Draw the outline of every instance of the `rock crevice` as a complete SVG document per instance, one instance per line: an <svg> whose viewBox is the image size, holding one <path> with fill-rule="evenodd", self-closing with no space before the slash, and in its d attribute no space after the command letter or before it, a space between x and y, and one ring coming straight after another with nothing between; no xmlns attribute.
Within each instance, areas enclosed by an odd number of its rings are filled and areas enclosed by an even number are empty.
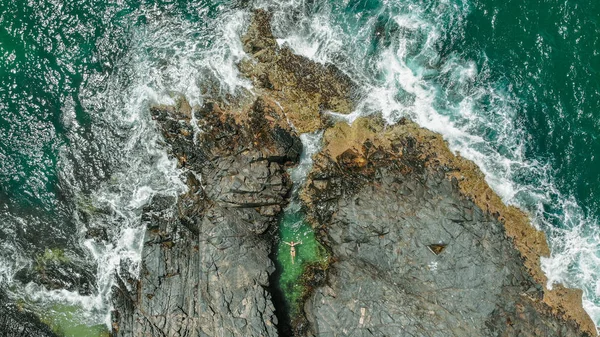
<svg viewBox="0 0 600 337"><path fill-rule="evenodd" d="M194 143L189 118L176 109L157 107L152 111L165 138L171 145L172 154L187 171L188 192L176 198L155 198L145 211L142 220L147 229L144 248L140 281L120 280L120 289L116 292L113 331L114 336L276 336L277 317L268 291L270 274L274 268L269 256L278 215L287 202L291 186L285 167L297 163L301 147L300 140L291 129L271 128L264 116L264 111L250 113L246 120L237 123L233 117L212 103L194 111L203 131Z"/></svg>

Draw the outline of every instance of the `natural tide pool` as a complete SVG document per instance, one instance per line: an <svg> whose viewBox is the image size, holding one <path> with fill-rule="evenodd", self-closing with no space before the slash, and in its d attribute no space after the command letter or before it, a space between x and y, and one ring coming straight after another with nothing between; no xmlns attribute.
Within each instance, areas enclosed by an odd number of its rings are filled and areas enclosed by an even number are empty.
<svg viewBox="0 0 600 337"><path fill-rule="evenodd" d="M280 331L286 332L286 325L299 316L304 298L310 291L312 286L319 283L317 271L326 269L329 259L329 255L325 247L319 242L311 225L307 222L298 197L300 191L313 164L312 156L320 150L323 132L299 135L303 145L303 151L298 165L288 171L294 185L291 198L291 202L284 211L279 223L279 237L272 257L276 265L276 271L272 276L272 282L276 289L274 301L279 312L278 316L285 321L279 324ZM292 259L290 246L286 242L302 242L296 246L296 255L292 264ZM324 277L322 271L319 277Z"/></svg>
<svg viewBox="0 0 600 337"><path fill-rule="evenodd" d="M297 314L307 287L304 283L303 274L308 266L316 264L326 264L328 260L328 255L326 250L318 241L312 228L304 219L304 215L299 208L293 205L287 208L280 222L279 230L280 240L277 247L276 258L279 277L279 287L285 300L287 309L291 317ZM290 246L284 242L302 242L296 246L296 255L292 263Z"/></svg>

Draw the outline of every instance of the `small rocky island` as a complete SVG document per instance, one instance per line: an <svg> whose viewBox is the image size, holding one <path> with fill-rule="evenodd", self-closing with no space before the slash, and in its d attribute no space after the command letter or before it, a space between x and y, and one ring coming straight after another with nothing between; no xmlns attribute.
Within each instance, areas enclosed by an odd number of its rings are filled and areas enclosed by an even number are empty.
<svg viewBox="0 0 600 337"><path fill-rule="evenodd" d="M254 82L254 92L225 102L216 99L194 108L182 97L176 106L155 106L150 110L170 152L185 173L189 190L177 198L156 197L146 209L141 219L147 228L140 275L120 279L114 291L113 336L125 336L452 336L596 336L595 326L582 307L581 291L556 285L549 290L538 259L549 254L545 236L530 225L527 215L513 207L507 207L487 185L480 170L473 163L451 153L441 137L406 119L391 127L377 117L360 118L350 125L329 116L326 111L349 113L360 94L349 78L331 65L321 65L294 54L289 48L278 46L271 31L268 12L257 11L242 41L249 57L239 65L240 72ZM321 151L314 156L314 164L299 194L302 209L322 246L329 252L327 262L307 265L299 282L304 288L297 310L290 312L278 289L274 251L278 241L278 223L292 196L292 183L288 169L298 164L303 148L298 134L324 130Z"/></svg>

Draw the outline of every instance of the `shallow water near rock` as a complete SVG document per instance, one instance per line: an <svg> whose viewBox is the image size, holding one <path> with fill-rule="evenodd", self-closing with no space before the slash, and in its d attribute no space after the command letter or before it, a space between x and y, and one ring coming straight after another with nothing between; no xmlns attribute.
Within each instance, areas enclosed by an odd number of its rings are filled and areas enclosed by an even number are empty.
<svg viewBox="0 0 600 337"><path fill-rule="evenodd" d="M82 322L80 316L83 309L73 306L56 304L49 308L43 313L40 316L43 322L47 323L55 332L61 336L68 337L109 337L109 332L105 324L91 325L91 326Z"/></svg>
<svg viewBox="0 0 600 337"><path fill-rule="evenodd" d="M302 298L309 290L303 283L302 275L310 264L323 264L328 262L329 257L326 250L317 239L313 229L306 221L298 199L298 195L313 164L312 156L320 150L323 134L322 132L300 134L303 147L299 164L288 172L294 185L292 192L292 202L284 211L278 227L279 239L275 256L277 268L275 285L284 297L287 314L292 318L299 314ZM290 246L284 242L290 243L293 241L302 243L296 246L296 258L292 261Z"/></svg>
<svg viewBox="0 0 600 337"><path fill-rule="evenodd" d="M305 291L307 291L306 287L302 282L302 275L308 265L314 263L326 263L328 258L326 251L322 245L316 240L314 231L311 227L304 219L304 213L291 207L283 211L285 212L279 226L279 236L280 240L277 249L277 263L280 270L279 275L278 286L284 295L288 305L291 316L298 314L301 299ZM292 260L290 246L284 242L302 242L296 246L296 255L293 262Z"/></svg>

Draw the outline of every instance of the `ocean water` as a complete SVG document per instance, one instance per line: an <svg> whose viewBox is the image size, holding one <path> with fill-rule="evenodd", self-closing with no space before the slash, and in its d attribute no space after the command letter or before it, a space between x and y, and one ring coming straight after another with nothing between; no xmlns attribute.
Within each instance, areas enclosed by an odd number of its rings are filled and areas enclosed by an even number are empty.
<svg viewBox="0 0 600 337"><path fill-rule="evenodd" d="M197 1L128 1L56 0L18 1L0 0L0 283L13 298L40 312L54 314L77 325L97 326L108 323L110 290L115 272L136 274L141 246L139 218L143 207L155 194L178 194L185 189L174 161L169 159L148 111L150 104L172 103L184 94L192 104L201 104L205 96L229 96L251 87L248 81L240 77L235 64L244 57L239 39L254 8L268 8L274 13L273 26L279 42L316 61L335 64L359 84L363 93L349 121L361 115L380 114L391 124L406 115L425 127L442 134L453 150L481 166L488 182L506 203L518 205L530 214L534 225L547 232L553 255L542 261L549 280L584 289L584 305L596 323L600 325L600 141L600 2L594 0L573 1L411 0L321 1L317 0ZM34 270L36 259L48 249L61 249L67 258L87 268L95 276L92 295L82 295L75 291L48 290L19 276L26 270ZM129 268L116 270L121 262Z"/></svg>

